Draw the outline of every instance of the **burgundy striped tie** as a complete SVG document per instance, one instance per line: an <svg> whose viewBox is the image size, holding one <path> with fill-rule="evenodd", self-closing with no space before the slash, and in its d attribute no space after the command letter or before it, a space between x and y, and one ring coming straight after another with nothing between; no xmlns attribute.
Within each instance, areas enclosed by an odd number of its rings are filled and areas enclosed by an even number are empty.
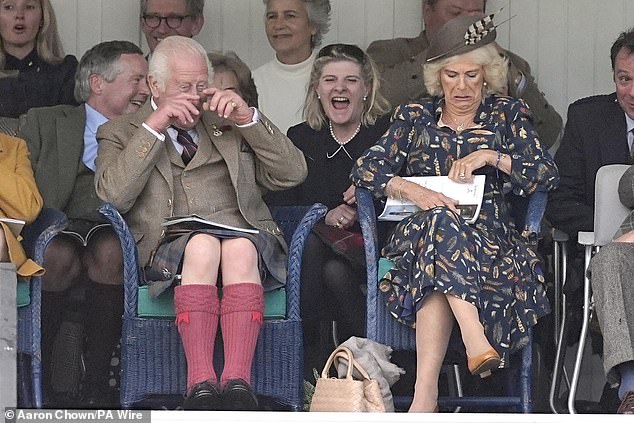
<svg viewBox="0 0 634 423"><path fill-rule="evenodd" d="M176 141L183 146L183 150L181 156L184 163L186 165L191 161L197 150L198 146L193 140L191 136L187 131L177 127L173 127L177 132L177 136Z"/></svg>

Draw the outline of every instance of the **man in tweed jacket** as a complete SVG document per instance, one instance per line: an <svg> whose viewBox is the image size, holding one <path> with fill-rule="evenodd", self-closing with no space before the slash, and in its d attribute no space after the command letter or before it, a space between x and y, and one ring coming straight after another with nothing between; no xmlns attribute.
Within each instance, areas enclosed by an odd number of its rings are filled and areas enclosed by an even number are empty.
<svg viewBox="0 0 634 423"><path fill-rule="evenodd" d="M594 301L603 337L603 362L608 381L613 384L619 383L619 396L622 402L617 412L621 414L634 414L634 284L631 277L634 272L634 165L623 174L619 184L619 196L622 203L633 210L622 224L613 242L601 248L591 261L590 270ZM634 81L629 83L634 87ZM634 59L634 52L630 53Z"/></svg>
<svg viewBox="0 0 634 423"><path fill-rule="evenodd" d="M201 45L187 37L171 36L160 42L150 59L148 81L152 96L151 102L134 114L113 120L100 128L96 178L96 189L100 198L113 204L124 216L137 242L141 265L164 257L176 263L182 280L174 290L174 308L188 366L187 391L183 406L187 409L256 409L257 402L250 387L250 372L264 307L263 286L270 278L263 277L260 270L276 273L267 258L285 262L286 244L262 198L265 191L288 189L302 182L307 173L305 158L292 142L255 109L250 107L235 91L207 88L214 72ZM165 217L195 213L225 225L260 230L256 237L195 231L177 238L164 238L161 224ZM219 323L222 329L225 359L222 375L218 378L213 367L213 347ZM222 301L218 297L217 284L222 275ZM285 275L276 275L277 284L285 282ZM186 244L180 249L171 248L184 239ZM189 152L192 143L197 145Z"/></svg>

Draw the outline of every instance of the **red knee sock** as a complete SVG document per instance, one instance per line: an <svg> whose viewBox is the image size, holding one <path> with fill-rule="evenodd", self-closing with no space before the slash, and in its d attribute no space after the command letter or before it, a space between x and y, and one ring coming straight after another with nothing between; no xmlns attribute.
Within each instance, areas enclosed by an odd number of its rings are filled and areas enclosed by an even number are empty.
<svg viewBox="0 0 634 423"><path fill-rule="evenodd" d="M239 283L223 287L220 322L223 335L225 363L221 379L221 386L230 379L242 379L250 384L251 368L260 327L262 323L264 307L263 289L261 285L252 283Z"/></svg>
<svg viewBox="0 0 634 423"><path fill-rule="evenodd" d="M204 285L194 284L174 287L174 303L176 314L176 322L186 356L188 373L187 380L187 391L195 384L207 380L217 383L217 377L213 365L214 345L218 327L218 318L220 309L217 288L212 285Z"/></svg>

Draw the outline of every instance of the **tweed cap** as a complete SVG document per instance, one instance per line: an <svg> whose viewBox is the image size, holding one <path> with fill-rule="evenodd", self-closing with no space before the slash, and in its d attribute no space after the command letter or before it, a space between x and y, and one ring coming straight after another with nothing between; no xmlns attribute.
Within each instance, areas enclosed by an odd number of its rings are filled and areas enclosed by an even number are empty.
<svg viewBox="0 0 634 423"><path fill-rule="evenodd" d="M427 50L426 57L426 62L432 62L440 59L462 54L466 53L493 42L496 37L496 27L492 21L493 15L488 15L483 18L462 15L448 21L430 40L430 45Z"/></svg>

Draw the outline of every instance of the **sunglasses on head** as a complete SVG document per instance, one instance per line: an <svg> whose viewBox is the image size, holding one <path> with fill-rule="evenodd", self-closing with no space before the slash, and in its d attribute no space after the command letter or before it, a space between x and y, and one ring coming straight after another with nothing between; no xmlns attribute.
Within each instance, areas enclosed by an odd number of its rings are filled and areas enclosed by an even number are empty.
<svg viewBox="0 0 634 423"><path fill-rule="evenodd" d="M340 43L336 44L331 44L324 47L320 50L317 56L318 58L323 57L334 57L338 55L345 55L353 58L363 65L365 62L365 54L362 49L355 45L349 44L343 44Z"/></svg>

